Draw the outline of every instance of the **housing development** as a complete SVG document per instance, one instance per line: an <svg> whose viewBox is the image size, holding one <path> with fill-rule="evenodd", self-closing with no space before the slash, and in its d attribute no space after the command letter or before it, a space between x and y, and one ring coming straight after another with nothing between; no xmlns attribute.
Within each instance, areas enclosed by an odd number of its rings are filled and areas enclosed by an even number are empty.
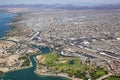
<svg viewBox="0 0 120 80"><path fill-rule="evenodd" d="M37 54L35 58L37 63L37 66L35 72L37 74L44 75L61 76L69 78L74 80L114 80L110 78L116 76L120 77L120 9L102 9L98 10L94 9L80 10L68 10L60 9L62 10L54 9L37 10L28 9L24 9L19 12L19 7L17 13L15 9L14 8L9 12L14 12L18 14L13 20L13 21L7 24L13 27L13 29L7 32L5 40L4 39L0 40L0 53L0 67L1 65L0 71L5 72L11 70L21 69L22 66L22 68L32 66L32 65L28 59L30 55ZM37 47L40 46L45 48L46 47L50 48L51 52L47 54L40 54L39 49L40 48L32 48L33 46ZM113 79L115 80L119 80L117 79ZM5 69L6 71L3 70Z"/></svg>

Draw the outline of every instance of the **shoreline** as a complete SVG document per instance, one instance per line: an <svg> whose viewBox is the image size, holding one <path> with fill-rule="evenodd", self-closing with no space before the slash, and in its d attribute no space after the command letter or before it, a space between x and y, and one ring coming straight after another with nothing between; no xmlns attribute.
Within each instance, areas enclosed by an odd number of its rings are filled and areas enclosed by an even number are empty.
<svg viewBox="0 0 120 80"><path fill-rule="evenodd" d="M9 32L10 31L14 28L10 25L8 24L13 22L13 18L14 20L18 14L17 13L9 12L8 10L4 9L3 8L3 13L6 13L11 15L9 19L9 21L6 21L3 26L8 27L10 28L6 30L4 30L3 36L0 37L0 41L2 39L8 38L6 37ZM1 8L0 10L2 10Z"/></svg>
<svg viewBox="0 0 120 80"><path fill-rule="evenodd" d="M69 74L63 73L57 73L57 75L54 71L53 74L51 71L50 73L44 72L39 72L43 69L39 70L41 69L37 70L38 65L38 61L35 56L34 58L36 62L36 68L34 72L39 75L46 76L52 76L63 77L67 78L71 80L84 80L79 78L74 78L67 75Z"/></svg>
<svg viewBox="0 0 120 80"><path fill-rule="evenodd" d="M54 74L50 73L42 73L40 72L39 74L39 72L35 70L34 72L39 75L46 76L52 76L61 77L68 78L70 80L84 80L82 79L74 78L67 76L69 75L64 75L64 73L55 74L53 73Z"/></svg>
<svg viewBox="0 0 120 80"><path fill-rule="evenodd" d="M12 31L12 29L13 27L9 25L8 25L8 23L11 23L16 16L16 14L15 13L10 12L7 10L6 9L0 9L0 10L3 10L2 12L10 15L10 18L8 18L9 21L7 21L4 23L4 25L3 25L4 27L9 27L9 29L6 29L4 30L4 35L0 37L0 41L4 41L7 42L5 40L7 39L7 35L9 31ZM13 67L13 68L12 67L2 67L0 68L0 71L2 71L3 73L6 73L6 72L13 70L18 67ZM1 45L2 47L3 45ZM3 58L1 58L2 60ZM12 43L11 43L12 44ZM2 56L1 56L2 57ZM4 59L5 60L5 59Z"/></svg>
<svg viewBox="0 0 120 80"><path fill-rule="evenodd" d="M42 69L37 70L38 64L38 60L37 62L36 57L34 57L34 59L36 62L36 67L34 72L37 74L45 76L59 76L57 77L61 76L59 77L64 77L68 78L72 80L84 80L82 79L78 79L70 77L66 74L64 73L55 73L53 72L52 74L52 70L50 73L48 72L49 73L45 72L41 72ZM29 68L34 65L31 65L32 62L30 60L30 66L26 67L13 68L13 70L11 69L10 71L6 71L8 72L19 70ZM17 25L13 23L14 24L10 24L10 27L14 28L10 30L11 31L6 32L9 36L9 32L14 31L17 27L18 29L20 25L18 23L18 27ZM24 27L19 28L22 29ZM6 38L6 34L5 37L2 38ZM17 30L16 29L16 31L17 31ZM20 37L20 36L19 35L19 37ZM14 69L15 69L16 70L14 70Z"/></svg>
<svg viewBox="0 0 120 80"><path fill-rule="evenodd" d="M34 57L36 62L36 70L34 72L39 75L48 76L54 76L63 77L67 78L71 80L84 80L81 78L75 78L74 76L72 77L68 76L68 74L63 72L64 73L60 72L56 73L51 71L52 72L47 72L47 69L44 69L44 72L42 68L40 69L38 69L39 65L38 67L38 61L36 57ZM95 79L97 80L101 80L107 78L112 75L114 75L112 73L108 73L108 74L102 76L98 78ZM90 78L90 80L91 80L91 79Z"/></svg>
<svg viewBox="0 0 120 80"><path fill-rule="evenodd" d="M10 70L3 73L4 74L11 72L20 70L30 68L33 66L31 61L30 60L30 65L26 67L20 67L21 65L17 67L15 67L11 69L8 69ZM32 56L32 55L31 54L31 56ZM30 58L30 57L29 56L29 58Z"/></svg>

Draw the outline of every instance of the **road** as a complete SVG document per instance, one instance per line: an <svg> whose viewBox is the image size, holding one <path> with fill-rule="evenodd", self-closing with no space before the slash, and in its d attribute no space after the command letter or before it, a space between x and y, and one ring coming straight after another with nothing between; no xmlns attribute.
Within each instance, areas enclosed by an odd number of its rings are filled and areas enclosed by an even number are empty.
<svg viewBox="0 0 120 80"><path fill-rule="evenodd" d="M103 76L95 80L102 80L112 75L111 73L108 74Z"/></svg>

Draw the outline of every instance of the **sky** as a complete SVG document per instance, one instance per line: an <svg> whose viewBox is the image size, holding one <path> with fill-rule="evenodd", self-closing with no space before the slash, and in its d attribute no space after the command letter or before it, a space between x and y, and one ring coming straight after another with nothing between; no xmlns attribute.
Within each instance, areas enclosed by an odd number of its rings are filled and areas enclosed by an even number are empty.
<svg viewBox="0 0 120 80"><path fill-rule="evenodd" d="M74 5L87 4L85 5L90 4L94 5L99 4L116 4L120 3L120 0L0 0L0 5L9 4L72 4Z"/></svg>

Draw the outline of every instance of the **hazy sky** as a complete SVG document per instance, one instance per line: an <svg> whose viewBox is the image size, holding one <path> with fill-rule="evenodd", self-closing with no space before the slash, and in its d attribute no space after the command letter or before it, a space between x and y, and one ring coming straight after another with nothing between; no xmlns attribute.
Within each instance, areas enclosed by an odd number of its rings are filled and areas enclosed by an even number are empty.
<svg viewBox="0 0 120 80"><path fill-rule="evenodd" d="M103 5L103 3L106 4L113 4L111 3L116 4L120 3L120 0L0 0L0 5L5 4L20 4L24 3L25 4L57 4L55 3L64 4L75 4L73 5L78 4L97 4L95 3L100 4L102 3Z"/></svg>

